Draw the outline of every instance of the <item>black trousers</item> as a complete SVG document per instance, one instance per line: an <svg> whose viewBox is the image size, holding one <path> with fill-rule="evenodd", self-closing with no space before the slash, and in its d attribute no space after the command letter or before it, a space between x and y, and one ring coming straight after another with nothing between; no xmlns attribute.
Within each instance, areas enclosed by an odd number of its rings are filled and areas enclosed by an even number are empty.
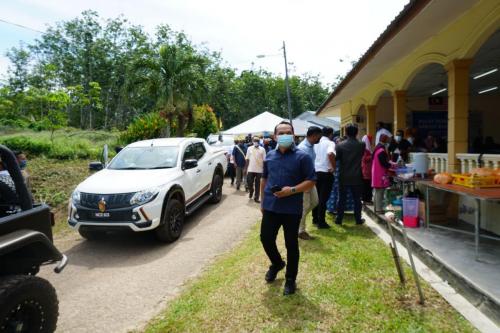
<svg viewBox="0 0 500 333"><path fill-rule="evenodd" d="M316 186L318 194L318 204L313 210L313 224L322 224L326 223L325 217L327 206L327 202L331 194L332 189L333 185L334 179L333 173L325 172L316 172L317 178Z"/></svg>
<svg viewBox="0 0 500 333"><path fill-rule="evenodd" d="M228 175L231 179L231 184L233 185L235 180L236 174L236 172L235 167L233 163L228 163L228 166L227 171Z"/></svg>
<svg viewBox="0 0 500 333"><path fill-rule="evenodd" d="M339 184L339 198L338 202L337 211L336 223L341 223L344 215L347 194L347 190L351 192L354 204L354 215L356 223L361 223L361 213L362 207L361 198L363 191L363 185L345 185Z"/></svg>
<svg viewBox="0 0 500 333"><path fill-rule="evenodd" d="M249 190L251 194L254 194L254 198L259 201L260 193L260 183L262 174L260 173L248 172L247 175L247 182Z"/></svg>
<svg viewBox="0 0 500 333"><path fill-rule="evenodd" d="M371 184L371 179L363 179L363 188L362 201L366 203L367 202L372 202L372 194L373 190Z"/></svg>
<svg viewBox="0 0 500 333"><path fill-rule="evenodd" d="M283 226L285 243L287 254L286 279L290 279L295 280L298 272L299 255L298 233L301 215L281 214L265 210L263 214L260 237L263 247L267 255L271 262L272 266L280 266L283 261L276 244L277 235L281 226Z"/></svg>

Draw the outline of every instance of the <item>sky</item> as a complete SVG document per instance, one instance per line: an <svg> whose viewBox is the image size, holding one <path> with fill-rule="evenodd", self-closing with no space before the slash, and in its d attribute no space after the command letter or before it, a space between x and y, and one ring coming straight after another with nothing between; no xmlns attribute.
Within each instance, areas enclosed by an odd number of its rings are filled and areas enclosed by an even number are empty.
<svg viewBox="0 0 500 333"><path fill-rule="evenodd" d="M146 31L153 33L157 25L166 23L175 30L184 31L195 44L204 44L213 51L219 51L229 66L242 70L261 67L278 75L284 75L284 64L281 47L285 40L290 74L319 74L322 82L331 84L337 75L345 74L351 67L350 62L359 58L369 47L403 8L408 0L256 0L249 1L233 0L89 0L82 1L61 0L0 0L0 19L26 26L41 31L59 21L72 19L87 9L96 10L102 18L114 18L121 14L134 24L142 25ZM5 76L9 62L5 55L8 49L22 42L29 44L41 35L37 32L0 22L0 79ZM256 58L262 54L268 57Z"/></svg>

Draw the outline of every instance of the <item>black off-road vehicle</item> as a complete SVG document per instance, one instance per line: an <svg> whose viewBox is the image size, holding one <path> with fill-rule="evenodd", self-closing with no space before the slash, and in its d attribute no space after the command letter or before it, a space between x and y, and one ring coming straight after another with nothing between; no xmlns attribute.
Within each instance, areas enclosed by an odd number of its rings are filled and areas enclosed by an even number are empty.
<svg viewBox="0 0 500 333"><path fill-rule="evenodd" d="M58 263L53 271L60 274L67 262L67 258L54 247L52 236L53 215L48 206L43 204L39 205L33 204L32 197L26 186L22 175L14 155L8 148L0 145L0 156L6 171L0 172L0 332L55 332L58 315L58 302L55 290L49 282L36 276L41 265Z"/></svg>

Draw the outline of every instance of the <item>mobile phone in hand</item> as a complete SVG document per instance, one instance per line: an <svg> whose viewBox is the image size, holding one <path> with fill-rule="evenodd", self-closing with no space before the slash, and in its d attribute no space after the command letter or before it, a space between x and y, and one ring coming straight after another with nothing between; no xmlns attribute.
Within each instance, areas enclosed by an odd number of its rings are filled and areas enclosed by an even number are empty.
<svg viewBox="0 0 500 333"><path fill-rule="evenodd" d="M282 187L277 185L275 185L271 187L271 192L274 193L278 192L282 190Z"/></svg>

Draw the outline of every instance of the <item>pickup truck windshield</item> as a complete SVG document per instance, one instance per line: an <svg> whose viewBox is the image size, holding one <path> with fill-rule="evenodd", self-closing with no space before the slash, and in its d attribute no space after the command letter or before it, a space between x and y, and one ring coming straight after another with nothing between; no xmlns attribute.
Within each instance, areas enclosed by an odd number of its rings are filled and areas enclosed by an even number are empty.
<svg viewBox="0 0 500 333"><path fill-rule="evenodd" d="M122 170L134 170L172 168L177 165L178 147L171 146L173 147L129 147L122 150L112 161L109 165L107 169Z"/></svg>

